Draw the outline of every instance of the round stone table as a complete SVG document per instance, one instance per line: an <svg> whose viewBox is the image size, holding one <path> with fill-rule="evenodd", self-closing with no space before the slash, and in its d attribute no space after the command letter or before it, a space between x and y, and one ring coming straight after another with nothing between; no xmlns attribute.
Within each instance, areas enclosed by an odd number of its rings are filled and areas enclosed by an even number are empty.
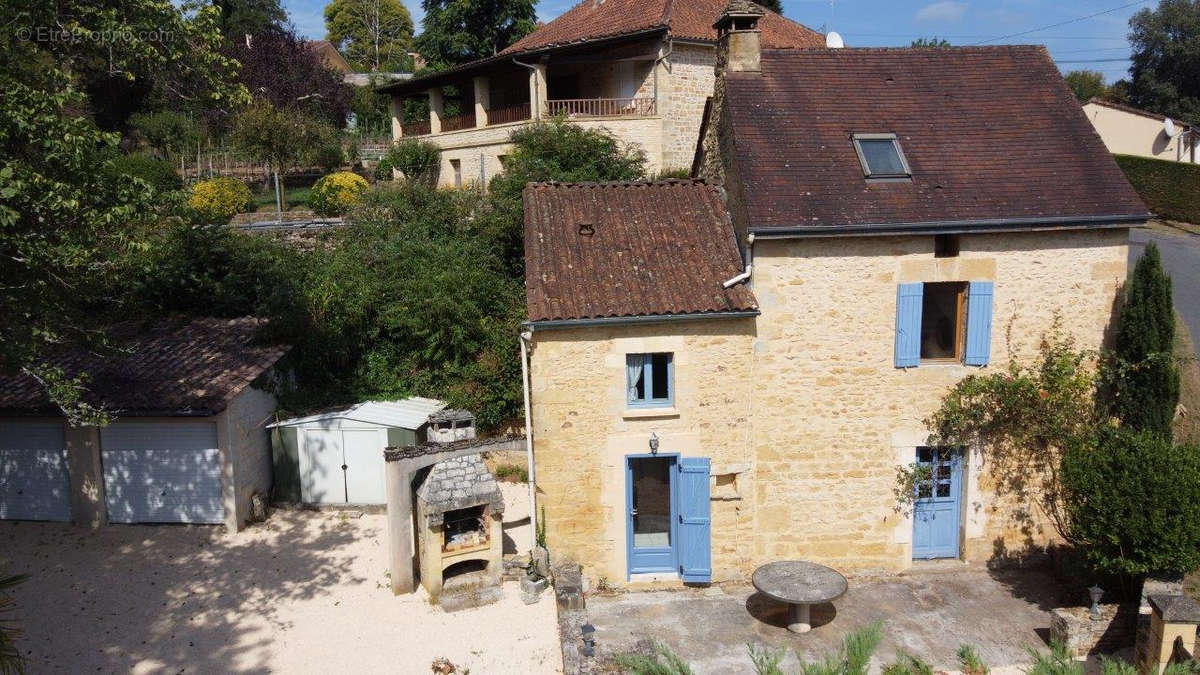
<svg viewBox="0 0 1200 675"><path fill-rule="evenodd" d="M847 581L843 575L826 566L804 561L779 561L766 564L756 569L752 577L753 586L764 595L789 605L789 630L798 633L805 633L811 630L810 617L810 605L833 601L842 596L848 588Z"/></svg>

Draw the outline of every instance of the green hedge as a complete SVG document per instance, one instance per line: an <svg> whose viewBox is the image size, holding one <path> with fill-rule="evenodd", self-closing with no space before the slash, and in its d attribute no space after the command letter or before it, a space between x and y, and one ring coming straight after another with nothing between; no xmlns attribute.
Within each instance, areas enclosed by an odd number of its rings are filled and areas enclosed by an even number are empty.
<svg viewBox="0 0 1200 675"><path fill-rule="evenodd" d="M1113 155L1117 162L1132 185L1153 212L1166 219L1192 223L1200 223L1200 165L1152 159L1126 155Z"/></svg>

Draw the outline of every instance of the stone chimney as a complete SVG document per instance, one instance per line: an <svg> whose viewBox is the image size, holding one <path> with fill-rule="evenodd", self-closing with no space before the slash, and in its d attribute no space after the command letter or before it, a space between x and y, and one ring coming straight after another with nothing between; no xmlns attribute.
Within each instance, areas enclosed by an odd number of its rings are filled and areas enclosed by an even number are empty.
<svg viewBox="0 0 1200 675"><path fill-rule="evenodd" d="M730 0L722 14L714 25L718 36L718 52L724 55L725 67L731 72L759 72L761 57L761 35L758 26L760 20L764 15L764 11L757 5L747 0Z"/></svg>

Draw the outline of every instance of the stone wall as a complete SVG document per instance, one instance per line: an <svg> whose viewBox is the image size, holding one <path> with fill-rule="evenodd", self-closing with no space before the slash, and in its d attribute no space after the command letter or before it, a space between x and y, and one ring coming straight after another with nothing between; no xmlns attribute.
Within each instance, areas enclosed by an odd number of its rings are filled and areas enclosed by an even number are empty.
<svg viewBox="0 0 1200 675"><path fill-rule="evenodd" d="M663 162L665 168L690 168L695 156L706 100L714 94L714 64L716 52L715 47L675 43L669 58L669 77L660 78L660 82L666 82L663 98L659 99L664 101Z"/></svg>
<svg viewBox="0 0 1200 675"><path fill-rule="evenodd" d="M1100 618L1093 618L1088 607L1054 608L1051 613L1050 639L1062 643L1075 658L1097 653L1109 654L1134 645L1138 621L1138 608L1136 604L1100 604Z"/></svg>
<svg viewBox="0 0 1200 675"><path fill-rule="evenodd" d="M1012 357L1030 358L1059 311L1063 329L1077 339L1079 348L1099 349L1112 316L1117 288L1126 276L1127 229L1089 231L963 235L958 258L934 258L932 236L761 240L755 244L753 289L762 309L755 341L753 439L757 478L756 559L800 558L831 563L843 569L903 569L911 565L911 520L894 509L895 468L914 462L915 446L924 444L927 433L922 422L954 383L980 369L957 365L924 365L906 370L893 367L897 283L920 281L995 281L990 373L1004 369ZM997 477L989 474L986 454L976 450L967 457L960 542L967 560L987 560L1035 551L1053 538L1053 532L1031 500L1010 493L996 494Z"/></svg>
<svg viewBox="0 0 1200 675"><path fill-rule="evenodd" d="M549 548L582 561L586 574L620 584L626 580L624 455L646 452L651 431L662 439L660 452L712 458L712 545L714 580L746 577L759 563L784 558L801 558L831 564L843 570L903 570L911 565L912 518L897 510L893 492L897 467L909 465L928 435L922 423L952 384L981 369L955 365L928 365L904 370L893 368L896 286L907 281L995 281L991 361L985 372L1001 371L1013 356L1031 357L1059 311L1063 327L1084 348L1100 348L1111 318L1118 284L1125 279L1128 230L1116 230L963 235L959 257L934 259L933 236L760 240L755 244L753 287L763 312L759 318L535 331L531 374L535 457L540 505L546 508ZM960 543L965 560L987 561L1028 555L1054 539L1053 531L1031 501L1000 490L985 451L974 449L966 459ZM624 409L624 354L660 351L675 353L676 407L670 414L651 418Z"/></svg>
<svg viewBox="0 0 1200 675"><path fill-rule="evenodd" d="M712 501L712 559L715 579L739 578L750 559L753 537L753 481L750 472L750 370L754 323L750 318L667 323L662 325L535 331L531 364L533 421L539 508L545 508L547 538L554 557L569 556L582 562L587 575L621 584L626 580L625 455L646 453L651 432L660 438L659 453L711 458L720 498ZM675 406L669 410L626 410L625 359L626 353L674 352Z"/></svg>
<svg viewBox="0 0 1200 675"><path fill-rule="evenodd" d="M224 428L225 448L232 456L233 504L226 503L226 521L231 530L238 530L250 517L250 498L256 491L269 498L272 481L270 438L265 426L273 421L277 403L273 395L249 386L235 397L221 415L219 422Z"/></svg>

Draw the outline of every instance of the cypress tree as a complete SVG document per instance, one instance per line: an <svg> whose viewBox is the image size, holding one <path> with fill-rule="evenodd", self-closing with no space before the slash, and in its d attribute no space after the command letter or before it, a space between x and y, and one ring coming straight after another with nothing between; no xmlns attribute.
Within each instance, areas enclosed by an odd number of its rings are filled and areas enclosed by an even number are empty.
<svg viewBox="0 0 1200 675"><path fill-rule="evenodd" d="M1116 353L1124 373L1116 383L1113 413L1128 427L1162 434L1169 437L1179 396L1180 378L1173 356L1175 329L1171 279L1163 270L1159 252L1154 242L1149 242L1128 283L1116 337Z"/></svg>

